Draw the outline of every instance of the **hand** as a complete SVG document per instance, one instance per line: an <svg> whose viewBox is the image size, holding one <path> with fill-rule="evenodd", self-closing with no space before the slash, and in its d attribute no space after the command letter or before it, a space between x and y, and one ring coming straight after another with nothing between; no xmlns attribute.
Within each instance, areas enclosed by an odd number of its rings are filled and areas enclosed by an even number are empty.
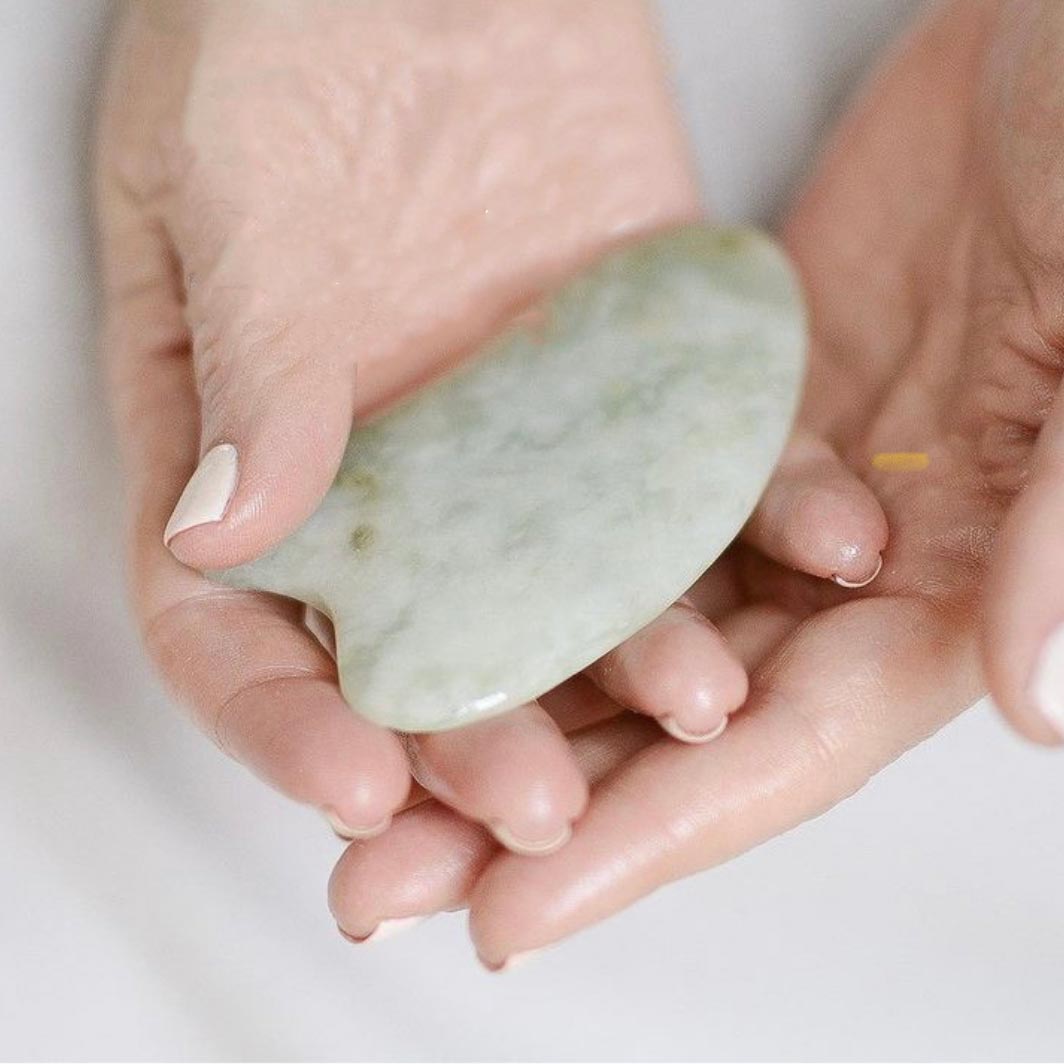
<svg viewBox="0 0 1064 1064"><path fill-rule="evenodd" d="M1041 642L1064 615L1064 430L1059 389L1064 356L1060 283L1064 243L1064 8L1055 3L1000 5L957 0L928 17L876 78L844 123L785 227L785 239L807 285L814 327L808 397L794 445L740 547L707 574L694 597L751 670L751 696L719 742L690 748L665 741L627 714L578 730L572 743L596 789L568 847L537 862L498 852L484 832L430 802L400 816L388 838L349 847L334 872L329 898L341 926L366 932L380 921L468 904L476 949L492 968L570 934L675 878L709 867L824 811L862 786L873 773L956 715L985 691L984 672L1011 720L1034 740L1059 741L1064 671L1050 656L1048 680L1036 670ZM881 575L865 589L847 592L793 571L840 531L864 552L884 538L890 528ZM595 694L578 680L544 702L563 707ZM903 451L926 455L926 467L903 471L887 456Z"/></svg>
<svg viewBox="0 0 1064 1064"><path fill-rule="evenodd" d="M354 414L370 411L449 363L554 282L616 240L694 218L699 208L683 142L670 106L651 23L639 4L492 3L267 5L231 0L225 3L131 5L121 26L102 122L98 174L107 324L105 344L131 489L133 583L144 639L165 676L219 745L293 798L320 807L347 838L378 834L406 799L410 781L403 743L350 713L337 690L334 667L288 601L214 588L196 571L240 563L270 548L312 511L336 473ZM543 852L563 844L586 803L588 786L557 724L540 706L529 706L460 732L409 738L416 776L429 790L521 852ZM601 687L690 741L710 737L746 695L746 676L710 623L681 603L591 671Z"/></svg>

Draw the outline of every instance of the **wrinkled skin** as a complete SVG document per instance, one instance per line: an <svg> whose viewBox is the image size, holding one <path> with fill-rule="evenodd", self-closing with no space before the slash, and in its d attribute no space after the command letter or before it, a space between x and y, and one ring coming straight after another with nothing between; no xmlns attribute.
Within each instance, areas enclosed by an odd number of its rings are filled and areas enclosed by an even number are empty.
<svg viewBox="0 0 1064 1064"><path fill-rule="evenodd" d="M384 921L468 904L476 949L491 967L571 933L672 879L713 865L830 807L990 688L1013 721L1034 740L1057 738L1025 694L1039 645L1063 612L1064 558L1052 558L1064 505L1059 389L1064 111L1064 11L1052 3L999 6L964 1L934 12L881 72L842 127L783 230L808 291L814 331L807 401L791 447L741 542L661 621L537 706L410 748L422 789L409 796L403 745L343 709L329 660L301 629L293 607L261 596L214 591L192 569L240 561L266 548L310 510L334 472L352 409L368 410L421 379L610 241L694 217L698 206L646 19L638 7L507 5L501 17L472 4L367 8L302 4L300 33L261 20L250 6L160 8L125 25L101 143L100 187L109 309L107 349L133 486L135 588L148 643L164 672L224 747L293 797L331 810L352 831L369 835L405 804L385 833L347 847L330 882L330 904L343 930L360 939ZM164 550L161 529L198 455L222 439L241 448L242 479L224 521L185 532ZM694 746L660 734L651 715L706 734L744 703L718 741ZM931 461L923 472L877 471L870 458L881 451L926 451ZM843 590L825 578L867 579L882 551L883 572L863 589ZM357 99L370 120L354 122L341 100ZM405 44L430 62L404 65Z"/></svg>

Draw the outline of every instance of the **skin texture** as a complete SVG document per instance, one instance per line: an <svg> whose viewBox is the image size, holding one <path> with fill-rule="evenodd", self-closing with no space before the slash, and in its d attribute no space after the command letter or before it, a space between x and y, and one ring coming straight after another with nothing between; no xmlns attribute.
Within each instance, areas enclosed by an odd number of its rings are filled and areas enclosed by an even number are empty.
<svg viewBox="0 0 1064 1064"><path fill-rule="evenodd" d="M233 564L262 551L301 520L332 479L352 412L371 410L456 357L557 278L614 241L695 216L698 205L645 12L628 4L140 5L122 28L101 134L100 197L108 323L105 343L131 476L133 584L148 646L166 676L221 745L292 797L330 810L353 832L389 831L346 848L330 883L330 907L349 936L364 939L381 921L469 905L474 944L489 967L568 935L670 880L713 865L828 808L972 702L989 683L1011 719L1032 739L1053 739L1025 692L1042 637L1064 612L1052 557L1061 498L1059 275L1064 14L1056 4L993 5L965 1L933 12L879 75L846 120L784 229L809 294L814 330L808 398L793 443L742 541L665 616L588 672L524 710L445 739L399 739L351 716L337 694L331 662L285 602L210 588L194 568ZM242 477L224 520L179 534L166 551L161 530L198 456L220 441L239 447ZM712 734L746 697L742 710L714 743L680 743L622 705L680 724L688 738ZM918 474L877 470L871 458L880 451L925 451L930 465ZM534 857L500 851L491 830L507 840L533 844Z"/></svg>

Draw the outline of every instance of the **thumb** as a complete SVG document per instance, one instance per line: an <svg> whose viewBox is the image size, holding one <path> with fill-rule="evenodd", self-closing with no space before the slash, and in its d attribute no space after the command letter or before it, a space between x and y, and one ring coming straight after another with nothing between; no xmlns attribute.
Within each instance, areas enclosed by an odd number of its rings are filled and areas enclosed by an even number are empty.
<svg viewBox="0 0 1064 1064"><path fill-rule="evenodd" d="M992 696L1010 722L1026 737L1042 743L1064 742L1064 505L1064 395L1059 393L1035 445L1028 482L1004 522L994 554L987 587L983 643L984 665Z"/></svg>
<svg viewBox="0 0 1064 1064"><path fill-rule="evenodd" d="M177 559L197 569L221 568L243 563L265 552L302 523L317 506L337 472L351 428L354 392L354 365L332 353L336 349L322 329L290 317L283 327L265 327L230 314L223 324L204 317L202 327L193 328L194 363L201 406L199 461L173 509L163 539Z"/></svg>

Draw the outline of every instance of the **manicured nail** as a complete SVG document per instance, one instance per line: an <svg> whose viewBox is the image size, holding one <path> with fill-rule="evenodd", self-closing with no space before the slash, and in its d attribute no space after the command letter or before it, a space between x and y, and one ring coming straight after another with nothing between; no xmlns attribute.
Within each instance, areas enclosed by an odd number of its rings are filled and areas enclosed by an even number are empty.
<svg viewBox="0 0 1064 1064"><path fill-rule="evenodd" d="M543 948L516 953L499 962L489 962L485 958L477 956L481 964L490 972L494 974L500 974L511 971L515 968L524 964L542 952Z"/></svg>
<svg viewBox="0 0 1064 1064"><path fill-rule="evenodd" d="M381 921L367 936L357 936L347 931L338 924L337 927L340 933L347 941L361 945L379 942L392 937L424 921L428 917L421 915L417 915L409 917L385 920Z"/></svg>
<svg viewBox="0 0 1064 1064"><path fill-rule="evenodd" d="M873 572L866 578L856 581L851 581L844 578L838 574L834 574L831 578L838 586L848 589L857 589L865 587L873 581L879 574L883 565L883 560L882 555L877 555L877 561Z"/></svg>
<svg viewBox="0 0 1064 1064"><path fill-rule="evenodd" d="M498 841L509 850L520 855L542 856L555 852L568 843L572 836L572 824L565 824L559 833L551 838L543 840L528 840L515 835L506 825L499 821L491 821L488 826Z"/></svg>
<svg viewBox="0 0 1064 1064"><path fill-rule="evenodd" d="M704 744L712 741L719 737L726 729L728 722L727 715L711 731L703 733L695 733L684 729L671 715L659 719L660 726L669 734L680 741L691 744Z"/></svg>
<svg viewBox="0 0 1064 1064"><path fill-rule="evenodd" d="M236 488L238 476L238 460L236 448L230 444L218 444L204 455L178 501L164 531L164 544L168 546L177 535L194 527L220 521L224 516Z"/></svg>
<svg viewBox="0 0 1064 1064"><path fill-rule="evenodd" d="M335 834L345 841L363 840L375 837L383 833L390 825L392 817L388 816L376 824L362 828L355 828L345 823L332 808L324 808L322 812Z"/></svg>
<svg viewBox="0 0 1064 1064"><path fill-rule="evenodd" d="M1029 688L1030 697L1037 710L1058 735L1064 738L1064 623L1050 632L1045 640L1033 670Z"/></svg>

